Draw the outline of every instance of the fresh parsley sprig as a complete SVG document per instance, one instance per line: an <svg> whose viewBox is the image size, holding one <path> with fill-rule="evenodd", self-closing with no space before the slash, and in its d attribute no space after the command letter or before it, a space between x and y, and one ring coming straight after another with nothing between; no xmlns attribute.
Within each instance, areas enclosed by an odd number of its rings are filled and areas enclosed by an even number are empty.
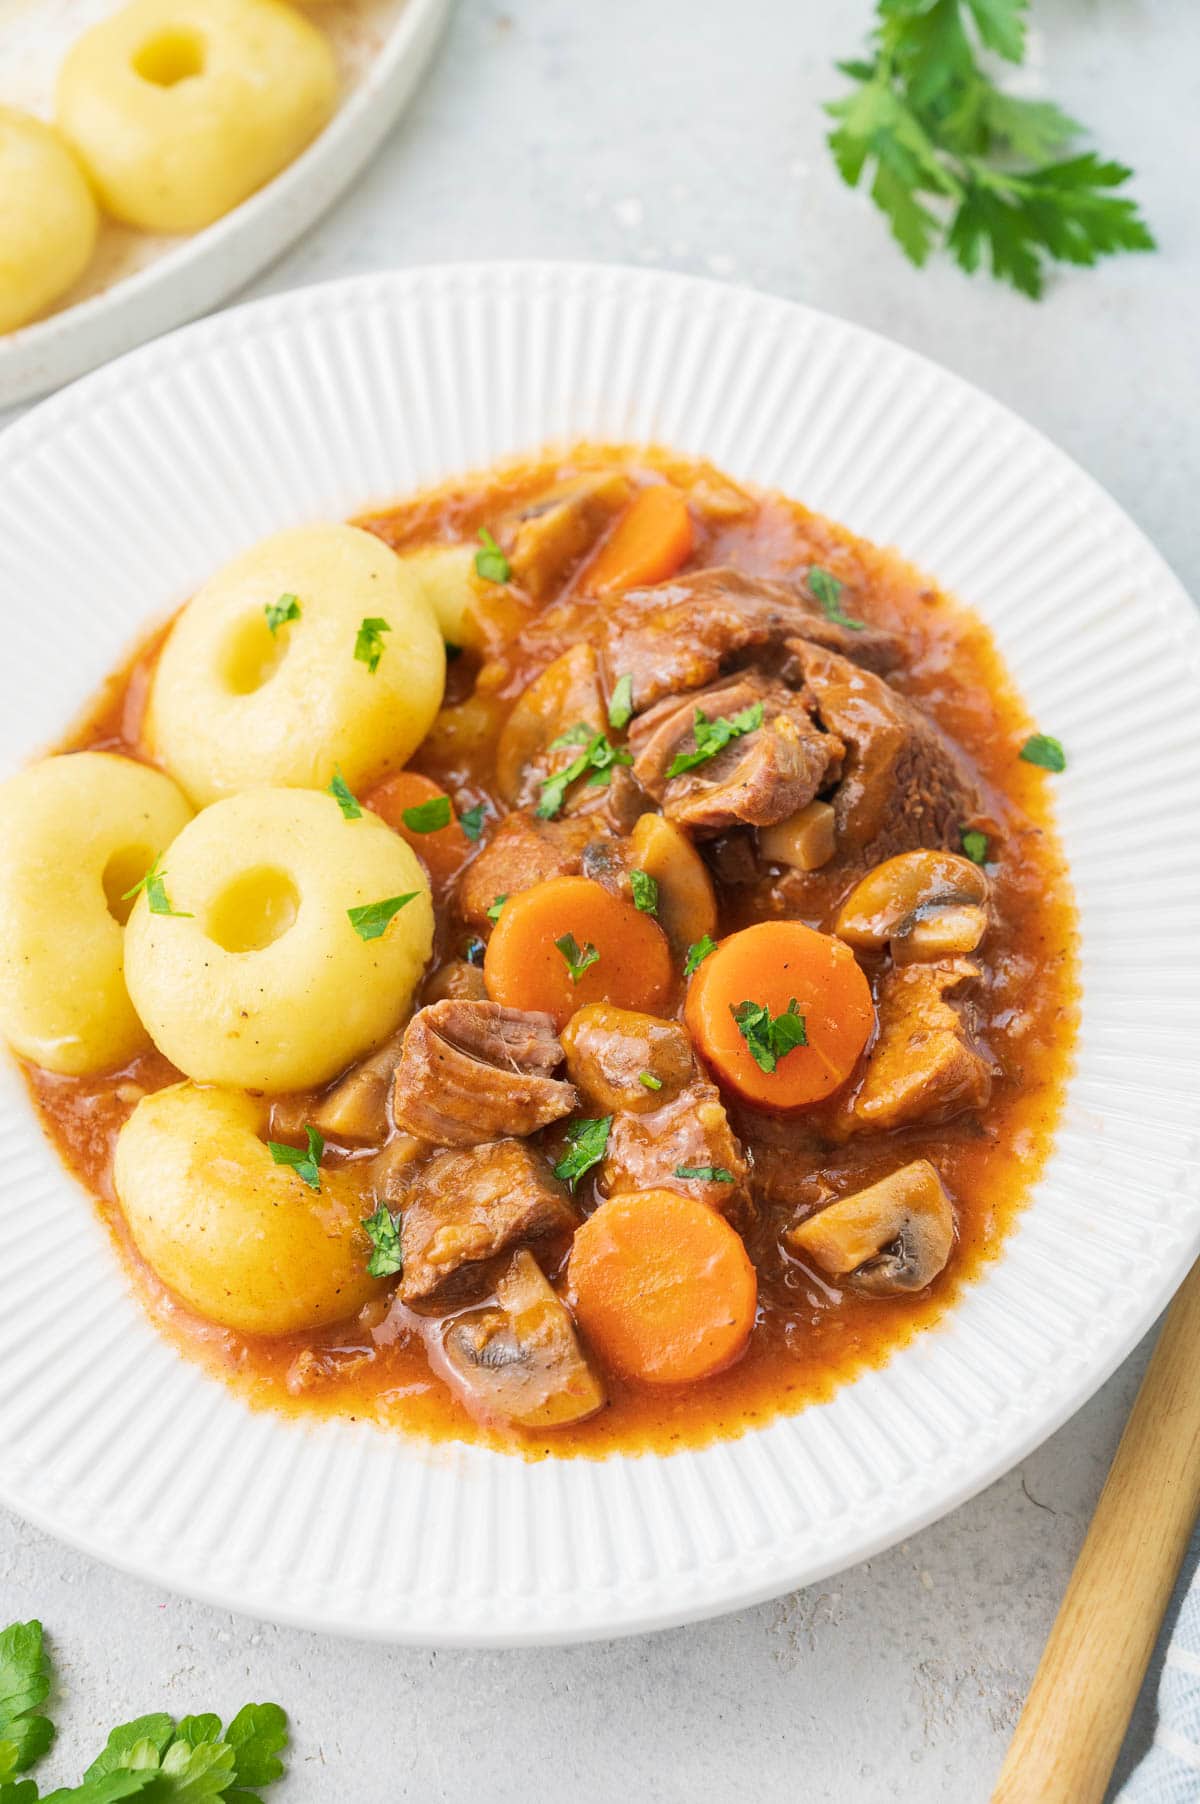
<svg viewBox="0 0 1200 1804"><path fill-rule="evenodd" d="M1025 58L1028 0L877 0L877 22L867 56L837 65L855 85L848 95L826 106L836 125L827 139L840 175L853 188L867 175L872 199L887 218L894 237L909 259L921 267L940 241L966 273L974 273L987 258L993 275L1034 299L1042 295L1048 261L1093 266L1103 255L1155 249L1155 242L1133 199L1117 194L1133 171L1092 152L1065 154L1084 129L1051 101L1019 98L1000 89L979 56L988 52L1017 65Z"/></svg>
<svg viewBox="0 0 1200 1804"><path fill-rule="evenodd" d="M716 942L708 934L704 934L701 939L691 944L687 950L684 967L684 976L690 978L704 961L708 957L717 950Z"/></svg>
<svg viewBox="0 0 1200 1804"><path fill-rule="evenodd" d="M385 650L383 635L392 630L388 622L383 617L364 617L357 631L354 649L355 660L365 663L369 674L374 675Z"/></svg>
<svg viewBox="0 0 1200 1804"><path fill-rule="evenodd" d="M144 888L150 913L162 916L174 916L178 918L194 918L192 912L175 909L167 896L164 882L166 873L160 869L161 858L156 858L143 877L121 896L121 900L133 900Z"/></svg>
<svg viewBox="0 0 1200 1804"><path fill-rule="evenodd" d="M566 1130L567 1150L554 1167L554 1175L573 1189L583 1175L602 1160L605 1154L613 1116L603 1118L578 1120L570 1124Z"/></svg>
<svg viewBox="0 0 1200 1804"><path fill-rule="evenodd" d="M555 940L554 944L566 962L572 983L577 984L586 971L599 962L600 955L595 945L588 941L581 950L573 934L568 933Z"/></svg>
<svg viewBox="0 0 1200 1804"><path fill-rule="evenodd" d="M511 577L511 567L507 558L491 533L485 528L480 528L477 535L483 549L475 553L474 569L481 579L501 585L509 582Z"/></svg>
<svg viewBox="0 0 1200 1804"><path fill-rule="evenodd" d="M340 770L335 767L335 774L326 791L337 801L344 819L348 821L362 818L363 811Z"/></svg>
<svg viewBox="0 0 1200 1804"><path fill-rule="evenodd" d="M298 620L301 616L301 610L298 598L294 593L283 593L276 603L268 603L264 605L264 613L270 633L274 637L282 625Z"/></svg>
<svg viewBox="0 0 1200 1804"><path fill-rule="evenodd" d="M404 809L401 816L403 823L410 831L423 834L443 829L450 825L453 813L450 798L444 794Z"/></svg>
<svg viewBox="0 0 1200 1804"><path fill-rule="evenodd" d="M315 1191L320 1192L320 1172L319 1167L325 1144L323 1136L310 1124L304 1127L307 1144L306 1148L298 1148L289 1144L268 1141L267 1146L275 1165L292 1168L308 1187Z"/></svg>
<svg viewBox="0 0 1200 1804"><path fill-rule="evenodd" d="M630 872L631 889L635 907L638 911L657 916L659 900L659 883L649 872L635 866Z"/></svg>
<svg viewBox="0 0 1200 1804"><path fill-rule="evenodd" d="M865 622L847 615L841 605L841 595L845 585L840 579L819 566L812 566L808 571L808 586L827 620L855 632L865 630Z"/></svg>
<svg viewBox="0 0 1200 1804"><path fill-rule="evenodd" d="M784 1012L773 1018L768 1005L750 1000L730 1006L730 1012L755 1062L764 1073L772 1074L781 1060L797 1048L807 1044L806 1023L796 999L792 998Z"/></svg>
<svg viewBox="0 0 1200 1804"><path fill-rule="evenodd" d="M677 753L665 774L668 780L691 770L713 758L732 741L761 727L763 722L763 705L759 700L730 717L719 716L711 720L698 707L695 711L693 725L694 751Z"/></svg>
<svg viewBox="0 0 1200 1804"><path fill-rule="evenodd" d="M373 1248L367 1263L368 1276L383 1277L400 1273L403 1269L401 1218L381 1204L371 1216L364 1219L362 1224Z"/></svg>
<svg viewBox="0 0 1200 1804"><path fill-rule="evenodd" d="M542 783L540 800L535 811L539 819L552 819L559 813L565 803L567 792L572 784L589 772L588 785L592 787L606 786L611 780L613 769L618 765L632 765L632 755L623 748L613 746L604 732L591 733L585 723L578 723L553 741L549 750L562 749L574 744L584 744L584 749L564 767Z"/></svg>
<svg viewBox="0 0 1200 1804"><path fill-rule="evenodd" d="M365 943L382 937L394 916L421 892L409 892L403 894L348 909L347 915L356 933Z"/></svg>

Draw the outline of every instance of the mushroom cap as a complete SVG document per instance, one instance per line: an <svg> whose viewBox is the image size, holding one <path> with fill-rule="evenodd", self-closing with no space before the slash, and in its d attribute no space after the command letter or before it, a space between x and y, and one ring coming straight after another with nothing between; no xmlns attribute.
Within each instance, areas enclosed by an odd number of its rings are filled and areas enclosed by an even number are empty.
<svg viewBox="0 0 1200 1804"><path fill-rule="evenodd" d="M854 1288L874 1296L905 1294L925 1288L944 1268L953 1246L955 1226L952 1206L935 1166L922 1158L905 1165L874 1184L837 1200L789 1231L786 1241L793 1250L810 1257L828 1274L845 1278Z"/></svg>
<svg viewBox="0 0 1200 1804"><path fill-rule="evenodd" d="M911 957L942 957L949 951L973 951L986 927L985 905L990 891L984 870L964 857L944 851L921 850L898 854L875 867L855 885L841 907L834 928L836 935L858 950L880 952L890 942L906 942Z"/></svg>
<svg viewBox="0 0 1200 1804"><path fill-rule="evenodd" d="M584 1420L605 1405L607 1394L580 1347L570 1315L530 1253L522 1248L514 1256L496 1285L498 1305L471 1310L453 1319L444 1331L441 1348L451 1378L466 1402L479 1414L533 1428L561 1427Z"/></svg>

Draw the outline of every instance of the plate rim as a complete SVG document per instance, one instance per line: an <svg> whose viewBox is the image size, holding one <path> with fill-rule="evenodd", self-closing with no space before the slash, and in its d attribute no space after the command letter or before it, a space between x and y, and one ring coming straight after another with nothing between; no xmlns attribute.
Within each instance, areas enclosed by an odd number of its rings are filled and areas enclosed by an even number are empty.
<svg viewBox="0 0 1200 1804"><path fill-rule="evenodd" d="M132 361L169 357L179 338L189 337L197 355L239 331L247 315L306 310L315 303L336 307L375 288L389 291L401 307L407 290L426 284L465 281L483 284L530 280L667 284L681 293L707 295L727 304L734 295L798 324L807 318L899 357L991 411L1070 473L1073 483L1117 523L1157 579L1195 660L1200 659L1200 619L1166 560L1100 483L1042 433L994 397L920 353L839 316L742 286L633 266L529 259L494 263L467 260L352 276L255 300L138 348L48 400L0 433L0 466L11 452L33 447L43 432L54 433L73 411L117 384ZM336 1609L290 1608L278 1599L182 1579L168 1562L115 1556L54 1519L53 1513L12 1497L5 1473L0 1469L0 1498L55 1537L132 1574L224 1608L356 1639L415 1645L502 1646L567 1643L647 1632L745 1607L847 1567L843 1551L817 1563L798 1549L791 1565L775 1543L769 1576L711 1587L688 1604L669 1601L614 1617L611 1611L570 1625L488 1629L408 1627L402 1623L341 1618ZM1109 1341L1104 1359L1080 1370L1058 1393L1055 1404L951 1489L889 1518L876 1534L858 1542L851 1563L858 1563L916 1532L977 1494L1024 1458L1093 1396L1151 1326L1200 1250L1200 1217L1194 1217L1172 1260L1166 1261L1137 1311ZM716 1445L736 1449L736 1438Z"/></svg>

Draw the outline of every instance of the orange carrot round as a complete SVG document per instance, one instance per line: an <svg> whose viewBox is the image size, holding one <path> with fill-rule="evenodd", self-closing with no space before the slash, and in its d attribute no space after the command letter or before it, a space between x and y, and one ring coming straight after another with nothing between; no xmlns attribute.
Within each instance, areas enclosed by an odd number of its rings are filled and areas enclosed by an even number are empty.
<svg viewBox="0 0 1200 1804"><path fill-rule="evenodd" d="M694 536L691 517L683 493L670 484L660 483L642 489L627 508L585 574L583 586L587 593L597 595L663 581L675 573L691 554Z"/></svg>
<svg viewBox="0 0 1200 1804"><path fill-rule="evenodd" d="M548 879L504 901L483 962L488 997L509 1007L550 1012L560 1027L584 1004L603 1002L648 1012L658 1011L671 990L672 968L667 940L653 919L595 882L578 876Z"/></svg>
<svg viewBox="0 0 1200 1804"><path fill-rule="evenodd" d="M686 1383L709 1377L733 1363L743 1352L754 1324L757 1298L756 1272L738 1235L718 1213L694 1198L661 1189L619 1194L605 1201L576 1233L569 1260L568 1279L576 1317L587 1340L607 1362L626 1375L653 1384Z"/></svg>
<svg viewBox="0 0 1200 1804"><path fill-rule="evenodd" d="M875 1015L869 984L848 946L837 939L792 921L770 921L751 926L722 941L691 978L685 1011L688 1028L719 1081L759 1107L790 1110L820 1101L846 1081L873 1031ZM778 1027L778 1019L789 1014L793 1020Z"/></svg>
<svg viewBox="0 0 1200 1804"><path fill-rule="evenodd" d="M442 789L428 778L415 772L404 770L381 782L363 798L363 805L379 816L413 847L428 869L433 889L440 897L460 868L470 850L470 844L451 807L451 816L447 826L421 830L421 814L414 815L416 827L405 820L405 814L415 810L428 809L430 804L450 801Z"/></svg>

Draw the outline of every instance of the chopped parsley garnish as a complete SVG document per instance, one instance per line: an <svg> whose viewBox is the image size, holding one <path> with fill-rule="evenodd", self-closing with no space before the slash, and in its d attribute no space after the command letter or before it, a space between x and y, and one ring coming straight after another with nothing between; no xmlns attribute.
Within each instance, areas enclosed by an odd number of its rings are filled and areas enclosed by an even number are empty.
<svg viewBox="0 0 1200 1804"><path fill-rule="evenodd" d="M397 913L416 897L419 892L410 892L347 910L348 917L358 936L364 941L369 941L382 937L391 921Z"/></svg>
<svg viewBox="0 0 1200 1804"><path fill-rule="evenodd" d="M485 815L485 809L483 803L477 803L460 815L459 823L468 840L473 843L477 843L481 837Z"/></svg>
<svg viewBox="0 0 1200 1804"><path fill-rule="evenodd" d="M800 1013L798 1002L793 997L782 1014L772 1017L768 1005L747 1000L736 1006L730 1004L730 1012L755 1062L764 1073L773 1073L779 1061L797 1048L807 1044L805 1017Z"/></svg>
<svg viewBox="0 0 1200 1804"><path fill-rule="evenodd" d="M551 751L563 749L576 745L589 745L594 735L594 729L581 721L576 723L557 736L550 744L547 749Z"/></svg>
<svg viewBox="0 0 1200 1804"><path fill-rule="evenodd" d="M448 796L441 795L402 810L401 820L410 831L422 834L443 829L450 824L452 817L452 806Z"/></svg>
<svg viewBox="0 0 1200 1804"><path fill-rule="evenodd" d="M385 649L382 635L392 630L388 622L381 617L364 617L356 635L354 650L355 659L366 664L370 675L375 673Z"/></svg>
<svg viewBox="0 0 1200 1804"><path fill-rule="evenodd" d="M41 1710L51 1690L50 1668L40 1622L12 1623L0 1633L0 1795L10 1796L7 1782L45 1755L54 1737L54 1727ZM14 1804L24 1795L21 1785L13 1787Z"/></svg>
<svg viewBox="0 0 1200 1804"><path fill-rule="evenodd" d="M363 810L339 770L335 769L335 773L327 792L337 801L343 817L347 820L354 820L362 817Z"/></svg>
<svg viewBox="0 0 1200 1804"><path fill-rule="evenodd" d="M685 978L693 975L703 961L717 950L716 942L706 933L702 938L689 946L686 956L684 967Z"/></svg>
<svg viewBox="0 0 1200 1804"><path fill-rule="evenodd" d="M731 717L719 716L710 721L699 708L695 709L693 728L696 749L691 752L681 752L676 755L666 773L668 781L711 759L732 741L761 727L763 720L763 705L759 700Z"/></svg>
<svg viewBox="0 0 1200 1804"><path fill-rule="evenodd" d="M653 1073L647 1070L639 1073L639 1082L647 1089L656 1092L661 1091L663 1085L662 1080Z"/></svg>
<svg viewBox="0 0 1200 1804"><path fill-rule="evenodd" d="M383 1277L399 1274L403 1268L400 1216L391 1212L386 1206L380 1205L372 1216L363 1219L362 1225L372 1245L372 1250L367 1263L367 1273L373 1277Z"/></svg>
<svg viewBox="0 0 1200 1804"><path fill-rule="evenodd" d="M173 907L166 893L164 880L166 873L159 870L160 859L156 859L143 877L121 896L121 900L132 900L144 889L146 893L148 909L152 914L182 918L194 918L191 911L178 910Z"/></svg>
<svg viewBox="0 0 1200 1804"><path fill-rule="evenodd" d="M634 903L637 910L653 916L657 915L659 896L659 886L657 880L643 869L633 868L630 873L630 879Z"/></svg>
<svg viewBox="0 0 1200 1804"><path fill-rule="evenodd" d="M709 1165L696 1167L676 1166L674 1174L677 1178L732 1184L734 1180L732 1173L726 1168Z"/></svg>
<svg viewBox="0 0 1200 1804"><path fill-rule="evenodd" d="M619 678L611 694L608 709L608 723L615 730L622 730L628 725L633 713L633 680L631 674L625 674Z"/></svg>
<svg viewBox="0 0 1200 1804"><path fill-rule="evenodd" d="M1020 749L1020 759L1055 773L1064 771L1067 763L1065 751L1060 741L1053 737L1036 732L1028 738Z"/></svg>
<svg viewBox="0 0 1200 1804"><path fill-rule="evenodd" d="M573 1189L582 1176L603 1159L613 1119L611 1115L603 1118L577 1120L566 1128L567 1150L553 1168L555 1176Z"/></svg>
<svg viewBox="0 0 1200 1804"><path fill-rule="evenodd" d="M477 574L484 580L498 584L508 583L511 576L511 568L507 558L490 532L485 528L480 528L477 536L483 548L475 554L474 565Z"/></svg>
<svg viewBox="0 0 1200 1804"><path fill-rule="evenodd" d="M597 949L590 941L581 950L573 934L568 933L553 942L566 962L572 983L577 984L585 972L599 961L600 955Z"/></svg>
<svg viewBox="0 0 1200 1804"><path fill-rule="evenodd" d="M808 584L826 619L831 623L856 631L865 630L865 622L848 616L841 607L841 595L845 584L831 573L818 566L812 566L808 572Z"/></svg>
<svg viewBox="0 0 1200 1804"><path fill-rule="evenodd" d="M496 896L487 911L487 918L493 922L498 921L502 910L508 898L508 894L504 893Z"/></svg>
<svg viewBox="0 0 1200 1804"><path fill-rule="evenodd" d="M308 1145L304 1150L285 1143L268 1141L267 1145L275 1164L292 1168L305 1184L315 1191L320 1191L319 1164L325 1145L322 1135L310 1125L306 1125L304 1130Z"/></svg>
<svg viewBox="0 0 1200 1804"><path fill-rule="evenodd" d="M987 834L977 829L962 829L961 834L961 843L963 852L967 858L977 865L984 865L988 860L989 840Z"/></svg>
<svg viewBox="0 0 1200 1804"><path fill-rule="evenodd" d="M268 626L273 637L282 625L297 620L302 616L298 597L291 593L283 593L277 603L265 604L264 611Z"/></svg>
<svg viewBox="0 0 1200 1804"><path fill-rule="evenodd" d="M633 764L632 755L626 750L612 746L605 734L601 732L590 736L585 750L541 785L541 798L535 811L538 818L549 819L558 814L564 804L568 788L588 771L590 786L604 786L610 782L613 766ZM581 723L553 742L557 748L580 742L580 727L586 735L588 729Z"/></svg>

